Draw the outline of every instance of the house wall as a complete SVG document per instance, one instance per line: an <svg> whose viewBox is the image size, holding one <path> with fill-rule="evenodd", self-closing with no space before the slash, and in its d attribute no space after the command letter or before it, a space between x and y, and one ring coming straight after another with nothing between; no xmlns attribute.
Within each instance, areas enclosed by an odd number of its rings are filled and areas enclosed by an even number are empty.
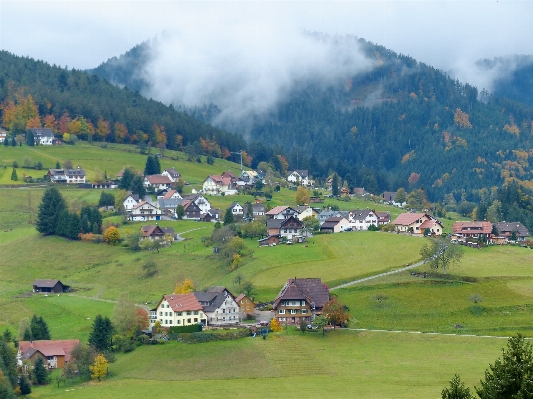
<svg viewBox="0 0 533 399"><path fill-rule="evenodd" d="M334 233L338 233L344 231L348 227L350 227L350 223L345 219L343 219L335 226L334 227Z"/></svg>
<svg viewBox="0 0 533 399"><path fill-rule="evenodd" d="M423 231L420 230L420 225L425 221L430 219L426 216L422 216L421 218L414 222L408 225L396 225L396 231L401 232L409 232L409 229L412 228L412 234L423 234Z"/></svg>
<svg viewBox="0 0 533 399"><path fill-rule="evenodd" d="M275 316L280 323L296 324L300 324L302 319L307 322L311 320L311 309L309 304L304 300L281 300L278 305L275 309Z"/></svg>
<svg viewBox="0 0 533 399"><path fill-rule="evenodd" d="M162 327L183 326L202 323L206 324L207 318L202 310L184 310L180 312L174 312L166 300L163 300L158 307L154 315L152 311L150 318L150 326L154 325L156 321L160 321Z"/></svg>
<svg viewBox="0 0 533 399"><path fill-rule="evenodd" d="M239 302L239 306L241 310L244 314L250 314L254 313L255 308L255 304L247 297L245 297Z"/></svg>
<svg viewBox="0 0 533 399"><path fill-rule="evenodd" d="M355 215L351 221L350 219L350 226L355 230L363 231L364 230L368 230L368 229L373 223L376 227L378 224L378 220L377 215L376 215L372 212L370 212L367 217L363 219L359 218Z"/></svg>
<svg viewBox="0 0 533 399"><path fill-rule="evenodd" d="M222 305L217 309L213 312L208 312L208 321L210 325L232 324L241 322L240 310L239 306L232 297L228 295Z"/></svg>

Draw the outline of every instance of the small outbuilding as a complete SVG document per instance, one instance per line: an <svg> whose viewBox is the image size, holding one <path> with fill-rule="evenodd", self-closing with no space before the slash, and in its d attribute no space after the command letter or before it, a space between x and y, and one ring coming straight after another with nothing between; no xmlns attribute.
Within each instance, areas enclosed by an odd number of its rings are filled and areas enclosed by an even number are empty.
<svg viewBox="0 0 533 399"><path fill-rule="evenodd" d="M33 292L40 293L61 293L70 291L70 286L64 284L59 280L50 280L38 279L33 282Z"/></svg>

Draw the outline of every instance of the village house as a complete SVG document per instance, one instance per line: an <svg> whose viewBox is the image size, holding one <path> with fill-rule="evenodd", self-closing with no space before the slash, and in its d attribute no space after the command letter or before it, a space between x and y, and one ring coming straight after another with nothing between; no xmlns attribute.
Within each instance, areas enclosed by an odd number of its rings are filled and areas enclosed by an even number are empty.
<svg viewBox="0 0 533 399"><path fill-rule="evenodd" d="M51 128L30 128L29 130L33 133L34 137L34 141L36 145L53 145L54 143L54 134Z"/></svg>
<svg viewBox="0 0 533 399"><path fill-rule="evenodd" d="M231 177L224 177L220 175L210 175L204 181L202 187L203 192L207 194L215 195L219 195L225 192L231 188Z"/></svg>
<svg viewBox="0 0 533 399"><path fill-rule="evenodd" d="M314 209L307 205L302 205L304 206L298 206L297 205L296 210L298 213L298 218L301 222L304 218L309 217L314 217L316 218L318 214Z"/></svg>
<svg viewBox="0 0 533 399"><path fill-rule="evenodd" d="M492 223L485 221L459 221L454 223L452 228L453 234L459 238L468 239L490 239L492 231Z"/></svg>
<svg viewBox="0 0 533 399"><path fill-rule="evenodd" d="M356 187L355 187L352 192L355 196L363 197L367 195L368 194L366 190L364 188Z"/></svg>
<svg viewBox="0 0 533 399"><path fill-rule="evenodd" d="M154 240L167 240L170 244L175 238L175 233L173 228L168 228L160 227L157 225L149 225L145 226L141 226L140 230L141 234L141 240L147 239Z"/></svg>
<svg viewBox="0 0 533 399"><path fill-rule="evenodd" d="M70 286L64 284L59 280L54 280L36 279L33 283L33 292L38 293L61 293L70 291Z"/></svg>
<svg viewBox="0 0 533 399"><path fill-rule="evenodd" d="M176 215L176 211L177 207L184 201L181 199L168 199L160 198L162 199L158 199L158 207L162 210L163 210L166 215L170 217L175 217Z"/></svg>
<svg viewBox="0 0 533 399"><path fill-rule="evenodd" d="M260 247L265 246L274 246L279 244L281 239L281 235L279 234L275 234L273 235L267 235L267 236L263 238L258 240L259 245Z"/></svg>
<svg viewBox="0 0 533 399"><path fill-rule="evenodd" d="M177 190L169 189L163 197L163 199L182 199L182 197L178 191Z"/></svg>
<svg viewBox="0 0 533 399"><path fill-rule="evenodd" d="M186 294L172 294L164 295L155 308L150 310L149 323L151 329L158 320L162 327L167 327L184 326L198 324L207 325L207 318L201 305L193 293Z"/></svg>
<svg viewBox="0 0 533 399"><path fill-rule="evenodd" d="M320 227L320 232L331 233L338 233L350 230L352 229L350 223L346 218L342 217L333 217L326 219L326 220Z"/></svg>
<svg viewBox="0 0 533 399"><path fill-rule="evenodd" d="M441 235L443 231L443 226L439 221L426 213L401 213L393 222L397 232L404 233L408 233L416 235L424 235L427 228L431 235Z"/></svg>
<svg viewBox="0 0 533 399"><path fill-rule="evenodd" d="M391 219L390 216L390 212L375 212L378 222L378 226L381 226L390 223Z"/></svg>
<svg viewBox="0 0 533 399"><path fill-rule="evenodd" d="M200 209L202 214L203 213L209 213L212 208L212 206L210 202L201 194L195 194L187 195L183 196L183 200L188 200L194 202Z"/></svg>
<svg viewBox="0 0 533 399"><path fill-rule="evenodd" d="M288 280L279 293L274 302L273 309L275 316L280 323L299 324L302 320L306 322L312 322L314 318L322 313L323 306L329 299L329 288L323 283L320 278L295 278Z"/></svg>
<svg viewBox="0 0 533 399"><path fill-rule="evenodd" d="M160 174L163 176L165 176L169 178L172 183L174 183L178 181L181 177L181 175L178 171L173 168L168 168L170 169L166 169Z"/></svg>
<svg viewBox="0 0 533 399"><path fill-rule="evenodd" d="M252 214L253 218L264 216L265 216L266 212L266 208L264 204L262 203L255 203L251 205L252 207Z"/></svg>
<svg viewBox="0 0 533 399"><path fill-rule="evenodd" d="M325 208L317 215L318 221L319 219L320 224L324 223L326 220L332 217L343 217L348 216L348 212L337 211L329 209L330 208Z"/></svg>
<svg viewBox="0 0 533 399"><path fill-rule="evenodd" d="M286 206L276 206L276 207L265 213L268 219L274 219L283 220L287 219L291 217L295 217L297 218L299 214L298 211L290 207Z"/></svg>
<svg viewBox="0 0 533 399"><path fill-rule="evenodd" d="M353 230L360 231L367 230L371 225L378 226L378 218L375 212L369 209L363 210L356 209L348 212L348 220Z"/></svg>
<svg viewBox="0 0 533 399"><path fill-rule="evenodd" d="M303 223L294 216L291 216L287 219L267 219L267 233L269 236L278 235L288 240L292 240L298 237L302 234Z"/></svg>
<svg viewBox="0 0 533 399"><path fill-rule="evenodd" d="M309 185L309 177L308 170L292 170L294 171L289 171L288 174L287 181L293 183L306 186Z"/></svg>
<svg viewBox="0 0 533 399"><path fill-rule="evenodd" d="M500 222L495 224L500 236L506 237L509 241L513 235L514 231L518 241L523 241L529 237L529 232L527 228L523 224L519 222Z"/></svg>
<svg viewBox="0 0 533 399"><path fill-rule="evenodd" d="M135 221L161 220L161 217L163 213L161 209L150 203L146 201L141 201L131 209L130 220Z"/></svg>
<svg viewBox="0 0 533 399"><path fill-rule="evenodd" d="M244 209L238 202L234 202L225 210L231 212L236 220L241 220L244 216Z"/></svg>
<svg viewBox="0 0 533 399"><path fill-rule="evenodd" d="M75 169L49 169L47 175L50 180L50 182L55 183L65 183L70 184L74 183L77 184L82 183L86 183L86 172L82 169L79 168Z"/></svg>
<svg viewBox="0 0 533 399"><path fill-rule="evenodd" d="M139 195L130 193L123 201L123 205L126 211L129 212L140 202Z"/></svg>
<svg viewBox="0 0 533 399"><path fill-rule="evenodd" d="M402 207L406 205L406 203L405 201L401 203L397 202L396 201L396 196L397 192L384 192L382 195L383 201L391 205L397 206L398 207Z"/></svg>
<svg viewBox="0 0 533 399"><path fill-rule="evenodd" d="M70 355L75 346L79 345L79 340L75 339L69 340L47 340L25 341L20 341L19 344L17 358L19 367L22 367L27 360L33 368L38 357L41 357L49 369L62 368L70 361Z"/></svg>
<svg viewBox="0 0 533 399"><path fill-rule="evenodd" d="M241 321L240 308L231 292L224 287L211 287L205 292L195 292L193 293L202 307L205 314L206 314L209 325L237 324Z"/></svg>
<svg viewBox="0 0 533 399"><path fill-rule="evenodd" d="M194 202L190 200L183 200L181 204L184 208L185 212L184 218L189 219L200 219L202 212L199 206Z"/></svg>
<svg viewBox="0 0 533 399"><path fill-rule="evenodd" d="M144 182L143 183L144 187L149 188L147 189L152 189L157 192L157 191L165 189L170 189L170 187L172 183L168 176L158 175L149 175L144 178Z"/></svg>
<svg viewBox="0 0 533 399"><path fill-rule="evenodd" d="M252 299L251 299L246 295L244 293L240 293L235 300L236 302L239 306L241 312L242 318L242 319L246 318L247 315L254 315L255 308L255 304Z"/></svg>

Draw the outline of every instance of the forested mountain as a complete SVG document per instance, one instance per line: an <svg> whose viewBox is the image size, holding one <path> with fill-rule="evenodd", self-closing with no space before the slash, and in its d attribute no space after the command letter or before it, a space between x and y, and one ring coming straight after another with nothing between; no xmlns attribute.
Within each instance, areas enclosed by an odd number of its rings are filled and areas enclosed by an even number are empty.
<svg viewBox="0 0 533 399"><path fill-rule="evenodd" d="M139 93L125 88L119 88L98 77L79 70L68 70L28 58L16 56L4 51L0 51L0 102L2 110L2 124L11 134L25 133L29 127L50 127L57 133L77 136L81 139L130 143L149 143L154 146L163 145L171 149L177 149L189 145L193 145L201 152L200 138L214 144L219 152L231 150L237 151L245 145L241 136L215 128L173 108L156 101L142 97Z"/></svg>
<svg viewBox="0 0 533 399"><path fill-rule="evenodd" d="M359 39L359 43L368 58L373 61L374 67L368 72L351 76L333 86L324 88L321 82L312 82L292 92L290 96L266 116L252 118L246 128L250 138L248 152L254 165L261 161L271 161L274 153L285 155L291 168L307 168L314 177L325 178L335 171L351 186L362 186L373 193L405 187L408 191L423 186L431 199L436 201L451 193L457 201L466 198L480 202L494 189L509 181L516 181L527 187L532 187L533 175L529 162L533 129L533 108L518 102L484 92L483 102L478 100L478 90L474 87L452 79L441 71L377 45ZM149 82L139 83L136 79L149 51L149 44L145 42L120 58L120 69L116 74L112 67L116 60L101 65L95 72L118 83L142 89ZM219 112L216 104L193 109L179 106L198 119L207 122L212 122ZM233 125L219 126L243 134L244 130Z"/></svg>

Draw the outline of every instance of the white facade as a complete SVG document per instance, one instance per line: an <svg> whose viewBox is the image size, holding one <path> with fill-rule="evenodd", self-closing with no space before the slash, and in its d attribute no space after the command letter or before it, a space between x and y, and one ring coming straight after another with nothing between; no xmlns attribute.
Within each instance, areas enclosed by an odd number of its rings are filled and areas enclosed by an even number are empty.
<svg viewBox="0 0 533 399"><path fill-rule="evenodd" d="M308 176L302 177L297 171L293 171L287 178L287 181L290 182L307 186L309 183Z"/></svg>
<svg viewBox="0 0 533 399"><path fill-rule="evenodd" d="M136 221L161 220L162 210L151 204L147 202L143 201L136 206L132 208L131 213L131 220Z"/></svg>
<svg viewBox="0 0 533 399"><path fill-rule="evenodd" d="M126 211L130 211L137 205L139 201L138 201L131 195L130 195L123 201L123 205Z"/></svg>
<svg viewBox="0 0 533 399"><path fill-rule="evenodd" d="M206 312L208 318L208 322L210 325L225 324L236 323L240 322L240 316L241 314L239 306L236 302L231 295L227 295L223 303L213 312Z"/></svg>
<svg viewBox="0 0 533 399"><path fill-rule="evenodd" d="M353 230L361 231L366 230L370 227L370 225L378 226L378 218L376 214L372 211L364 210L357 210L353 211L350 211L348 215L348 220Z"/></svg>
<svg viewBox="0 0 533 399"><path fill-rule="evenodd" d="M158 320L162 327L184 326L198 324L206 321L206 316L202 310L198 310L202 306L198 306L189 307L185 306L179 307L177 303L171 304L169 302L165 297L155 310L151 310L149 319L150 327L153 327Z"/></svg>

